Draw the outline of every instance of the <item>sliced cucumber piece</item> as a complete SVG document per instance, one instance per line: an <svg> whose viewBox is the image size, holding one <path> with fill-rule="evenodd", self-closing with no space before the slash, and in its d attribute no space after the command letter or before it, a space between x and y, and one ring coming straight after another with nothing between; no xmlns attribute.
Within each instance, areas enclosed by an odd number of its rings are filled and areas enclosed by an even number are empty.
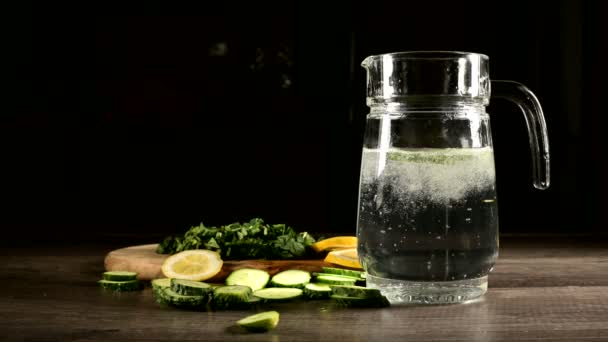
<svg viewBox="0 0 608 342"><path fill-rule="evenodd" d="M164 289L162 294L162 298L167 302L172 305L179 308L190 309L204 309L209 300L209 296L196 296L182 295L174 291L170 287Z"/></svg>
<svg viewBox="0 0 608 342"><path fill-rule="evenodd" d="M153 279L151 282L152 289L163 289L171 286L171 278L159 278L157 279Z"/></svg>
<svg viewBox="0 0 608 342"><path fill-rule="evenodd" d="M171 279L169 278L158 278L160 279L155 279L151 281L152 290L153 296L158 303L161 304L169 304L169 303L168 299L164 296L164 291L166 288L170 288L171 284Z"/></svg>
<svg viewBox="0 0 608 342"><path fill-rule="evenodd" d="M352 297L361 298L377 298L382 296L381 292L377 289L373 289L360 286L331 285L332 293L333 295L340 296Z"/></svg>
<svg viewBox="0 0 608 342"><path fill-rule="evenodd" d="M189 280L179 279L171 279L171 289L175 292L182 295L191 296L209 296L213 291L213 287L210 285L203 282Z"/></svg>
<svg viewBox="0 0 608 342"><path fill-rule="evenodd" d="M262 302L262 299L253 295L248 299L247 303L251 305L249 306L253 306L258 304Z"/></svg>
<svg viewBox="0 0 608 342"><path fill-rule="evenodd" d="M261 270L249 268L244 268L237 270L233 271L226 279L226 285L241 285L248 286L254 291L264 288L270 279L270 275L266 272Z"/></svg>
<svg viewBox="0 0 608 342"><path fill-rule="evenodd" d="M357 279L355 278L336 275L320 275L316 277L317 282L321 283L325 283L335 285L353 285L356 283Z"/></svg>
<svg viewBox="0 0 608 342"><path fill-rule="evenodd" d="M113 291L118 292L134 291L138 290L142 288L142 284L139 280L121 281L98 280L98 284L104 289Z"/></svg>
<svg viewBox="0 0 608 342"><path fill-rule="evenodd" d="M270 282L272 286L276 287L299 288L304 288L305 285L310 282L311 276L310 272L299 270L287 270L278 273L272 277Z"/></svg>
<svg viewBox="0 0 608 342"><path fill-rule="evenodd" d="M379 308L391 306L387 298L383 296L371 298L363 298L343 296L333 295L330 297L337 302L336 303L342 306L348 307L371 308Z"/></svg>
<svg viewBox="0 0 608 342"><path fill-rule="evenodd" d="M137 278L137 274L139 274L135 272L123 271L107 271L109 272L104 272L102 276L103 280L114 281L127 281L136 280Z"/></svg>
<svg viewBox="0 0 608 342"><path fill-rule="evenodd" d="M223 309L240 308L246 307L252 295L252 291L249 286L237 285L230 285L219 287L214 289L213 294L213 301L215 308L219 309Z"/></svg>
<svg viewBox="0 0 608 342"><path fill-rule="evenodd" d="M317 283L308 283L303 290L303 294L307 297L311 299L324 299L329 298L332 293L332 290L329 284Z"/></svg>
<svg viewBox="0 0 608 342"><path fill-rule="evenodd" d="M268 331L274 328L278 324L279 320L279 313L276 311L268 311L246 317L238 321L237 320L237 325L242 327L249 331L254 332L263 332Z"/></svg>
<svg viewBox="0 0 608 342"><path fill-rule="evenodd" d="M345 280L360 281L364 279L362 278L355 277L342 275L327 273L314 273L314 275L315 277L324 276L341 277L347 279Z"/></svg>
<svg viewBox="0 0 608 342"><path fill-rule="evenodd" d="M329 274L333 274L352 277L359 279L365 279L365 272L354 270L338 268L330 267L322 267L323 273Z"/></svg>
<svg viewBox="0 0 608 342"><path fill-rule="evenodd" d="M303 289L293 288L289 288L281 287L283 288L274 287L269 288L265 288L254 292L253 295L262 299L266 301L287 301L301 297L303 293Z"/></svg>

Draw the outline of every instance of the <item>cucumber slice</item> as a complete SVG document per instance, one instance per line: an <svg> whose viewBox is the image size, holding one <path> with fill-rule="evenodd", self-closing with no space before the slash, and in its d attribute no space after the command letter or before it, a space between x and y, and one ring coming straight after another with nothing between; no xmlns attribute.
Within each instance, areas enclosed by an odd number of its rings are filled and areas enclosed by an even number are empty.
<svg viewBox="0 0 608 342"><path fill-rule="evenodd" d="M163 289L171 286L171 279L169 278L160 278L156 279L153 279L151 282L152 289Z"/></svg>
<svg viewBox="0 0 608 342"><path fill-rule="evenodd" d="M213 287L203 282L189 280L179 279L171 279L171 289L175 292L181 295L192 296L209 296L213 291Z"/></svg>
<svg viewBox="0 0 608 342"><path fill-rule="evenodd" d="M179 308L188 309L204 309L209 300L209 296L196 296L182 295L174 291L170 287L164 289L162 295L162 299L174 306Z"/></svg>
<svg viewBox="0 0 608 342"><path fill-rule="evenodd" d="M252 295L252 291L250 287L241 285L231 285L219 287L214 289L213 294L213 300L215 308L220 309L236 309L246 307Z"/></svg>
<svg viewBox="0 0 608 342"><path fill-rule="evenodd" d="M332 290L329 284L317 283L308 283L303 290L303 294L307 297L311 299L324 299L329 298L332 293Z"/></svg>
<svg viewBox="0 0 608 342"><path fill-rule="evenodd" d="M169 303L168 299L164 296L164 291L166 288L170 288L171 284L171 279L169 278L158 278L160 279L155 279L151 281L152 290L153 296L155 299L159 304L169 304Z"/></svg>
<svg viewBox="0 0 608 342"><path fill-rule="evenodd" d="M248 300L248 302L246 302L250 304L251 305L255 305L262 302L262 299L258 297L252 295Z"/></svg>
<svg viewBox="0 0 608 342"><path fill-rule="evenodd" d="M365 279L365 272L354 270L338 268L330 267L322 267L323 273L340 275L352 277L359 279Z"/></svg>
<svg viewBox="0 0 608 342"><path fill-rule="evenodd" d="M240 326L251 332L265 332L275 328L279 321L279 313L276 311L268 311L246 317L236 322Z"/></svg>
<svg viewBox="0 0 608 342"><path fill-rule="evenodd" d="M283 287L283 288L272 287L270 288L265 288L254 292L253 295L262 299L266 301L287 301L301 297L303 293L303 289L293 288L287 288Z"/></svg>
<svg viewBox="0 0 608 342"><path fill-rule="evenodd" d="M264 288L270 279L270 275L266 272L261 270L249 268L244 268L237 270L233 271L226 279L226 285L241 285L248 286L254 291Z"/></svg>
<svg viewBox="0 0 608 342"><path fill-rule="evenodd" d="M391 306L387 298L383 296L372 298L363 298L343 296L333 295L330 297L339 305L347 307L370 308L379 308Z"/></svg>
<svg viewBox="0 0 608 342"><path fill-rule="evenodd" d="M360 286L331 285L332 293L333 295L340 296L360 298L375 298L382 297L381 292L377 289L373 289Z"/></svg>
<svg viewBox="0 0 608 342"><path fill-rule="evenodd" d="M317 282L330 284L335 285L353 285L357 282L356 278L342 276L336 275L321 275L316 278Z"/></svg>
<svg viewBox="0 0 608 342"><path fill-rule="evenodd" d="M276 287L299 288L304 288L305 285L310 282L311 276L309 272L300 270L289 270L280 272L273 276L270 282L272 286Z"/></svg>
<svg viewBox="0 0 608 342"><path fill-rule="evenodd" d="M138 279L136 278L138 273L134 272L124 271L107 271L109 272L104 272L102 276L103 280L114 281L128 281L134 280Z"/></svg>
<svg viewBox="0 0 608 342"><path fill-rule="evenodd" d="M324 273L334 274L357 278L360 279L365 279L365 272L361 271L353 270L349 270L344 268L330 267L321 267Z"/></svg>
<svg viewBox="0 0 608 342"><path fill-rule="evenodd" d="M118 292L134 291L138 290L142 288L142 284L139 280L121 281L98 280L98 283L103 289Z"/></svg>
<svg viewBox="0 0 608 342"><path fill-rule="evenodd" d="M324 276L341 277L347 279L345 280L360 281L364 279L362 278L355 277L342 275L328 273L314 273L315 278L316 277L320 276Z"/></svg>

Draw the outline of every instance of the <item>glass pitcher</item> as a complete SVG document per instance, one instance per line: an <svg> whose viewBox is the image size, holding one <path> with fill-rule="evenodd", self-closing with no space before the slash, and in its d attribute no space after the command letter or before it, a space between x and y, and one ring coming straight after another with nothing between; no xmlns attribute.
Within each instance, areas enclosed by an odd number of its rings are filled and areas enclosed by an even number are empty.
<svg viewBox="0 0 608 342"><path fill-rule="evenodd" d="M549 153L547 131L541 107L533 93L524 86L513 81L489 81L489 58L482 54L458 52L400 52L367 57L361 65L367 70L367 104L370 108L366 123L361 169L357 229L359 258L367 274L367 286L379 289L393 303L413 303L440 304L465 302L481 296L487 291L487 275L492 270L498 255L498 225L494 160L489 117L484 108L489 104L491 87L494 96L508 99L516 103L525 114L532 154L534 187L545 190L549 185Z"/></svg>

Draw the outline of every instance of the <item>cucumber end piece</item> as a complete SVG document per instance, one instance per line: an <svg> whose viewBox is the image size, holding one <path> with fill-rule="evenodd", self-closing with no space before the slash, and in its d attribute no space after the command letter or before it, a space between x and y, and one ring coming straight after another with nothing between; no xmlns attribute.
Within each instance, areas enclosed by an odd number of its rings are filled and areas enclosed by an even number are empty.
<svg viewBox="0 0 608 342"><path fill-rule="evenodd" d="M279 321L279 313L276 311L267 311L246 317L236 322L237 325L247 330L247 331L259 333L260 332L265 332L274 329L277 325Z"/></svg>

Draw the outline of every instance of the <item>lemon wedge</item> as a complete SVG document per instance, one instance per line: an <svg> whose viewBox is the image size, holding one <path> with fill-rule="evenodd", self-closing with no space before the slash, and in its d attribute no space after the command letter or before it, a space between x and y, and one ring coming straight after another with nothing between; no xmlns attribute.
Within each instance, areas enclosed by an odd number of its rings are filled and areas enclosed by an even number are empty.
<svg viewBox="0 0 608 342"><path fill-rule="evenodd" d="M348 248L353 248L357 246L357 238L354 236L338 236L319 241L311 245L311 248L317 252L321 252L329 250L343 249Z"/></svg>
<svg viewBox="0 0 608 342"><path fill-rule="evenodd" d="M187 280L200 281L208 279L214 276L222 269L223 262L218 252L207 250L188 250L180 252L169 257L165 260L161 268L163 274L168 278L187 279Z"/></svg>
<svg viewBox="0 0 608 342"><path fill-rule="evenodd" d="M329 252L324 260L325 262L334 264L346 267L362 269L358 256L356 248L347 248L349 249L336 250Z"/></svg>

